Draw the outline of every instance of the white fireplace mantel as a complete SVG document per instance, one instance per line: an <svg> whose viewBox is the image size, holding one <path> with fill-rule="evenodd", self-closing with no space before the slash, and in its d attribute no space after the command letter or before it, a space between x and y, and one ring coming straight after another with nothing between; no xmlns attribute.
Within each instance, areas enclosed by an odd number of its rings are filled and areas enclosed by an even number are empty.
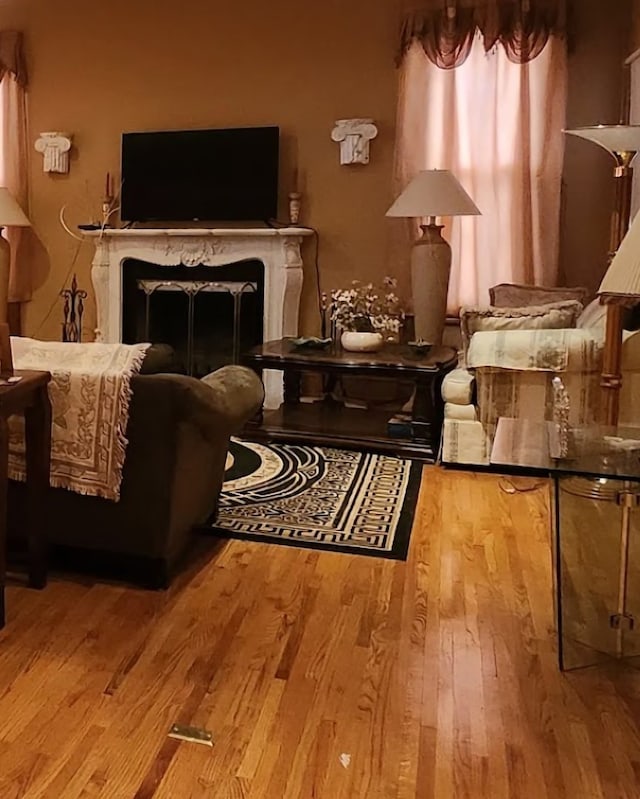
<svg viewBox="0 0 640 799"><path fill-rule="evenodd" d="M95 253L92 264L92 281L95 293L97 318L96 341L120 342L122 338L122 271L126 266L126 259L132 258L161 266L226 266L248 259L259 259L264 265L264 341L298 335L299 308L303 276L301 245L303 237L313 235L309 228L285 227L281 228L169 229L109 229L84 232L95 243ZM277 407L282 399L282 380L280 374L271 372L264 375L267 407Z"/></svg>

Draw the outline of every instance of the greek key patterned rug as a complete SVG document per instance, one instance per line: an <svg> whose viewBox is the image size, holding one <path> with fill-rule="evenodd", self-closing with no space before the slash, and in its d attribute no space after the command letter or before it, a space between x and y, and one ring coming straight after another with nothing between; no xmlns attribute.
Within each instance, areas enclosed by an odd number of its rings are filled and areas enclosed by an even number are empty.
<svg viewBox="0 0 640 799"><path fill-rule="evenodd" d="M246 442L232 441L217 519L211 522L210 530L223 536L405 560L421 478L421 464L389 456L312 446L290 445L262 445Z"/></svg>

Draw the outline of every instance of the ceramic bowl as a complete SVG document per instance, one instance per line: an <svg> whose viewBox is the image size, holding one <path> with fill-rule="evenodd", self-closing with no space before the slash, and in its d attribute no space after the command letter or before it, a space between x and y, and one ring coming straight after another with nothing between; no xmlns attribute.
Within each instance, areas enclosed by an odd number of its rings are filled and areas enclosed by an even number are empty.
<svg viewBox="0 0 640 799"><path fill-rule="evenodd" d="M433 346L433 344L420 339L419 340L413 341L408 342L407 344L413 352L420 355L427 355Z"/></svg>

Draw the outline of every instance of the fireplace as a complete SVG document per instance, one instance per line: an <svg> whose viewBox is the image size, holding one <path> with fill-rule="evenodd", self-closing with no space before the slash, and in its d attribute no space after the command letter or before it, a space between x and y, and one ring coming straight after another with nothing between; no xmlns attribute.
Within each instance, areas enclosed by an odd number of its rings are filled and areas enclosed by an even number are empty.
<svg viewBox="0 0 640 799"><path fill-rule="evenodd" d="M261 337L251 328L235 337L239 351L253 343L298 335L298 316L303 273L301 246L304 237L312 235L312 231L304 228L286 227L282 228L175 229L139 229L92 231L85 233L95 244L92 273L97 315L96 340L110 342L130 341L140 337L148 318L150 339L156 331L155 321L161 318L164 304L174 303L168 315L180 319L180 306L175 304L179 291L182 296L184 314L188 314L189 296L197 282L210 285L198 288L195 314L217 313L225 299L233 305L235 292L245 283L255 285L255 290L246 287L242 294L240 316L246 320L251 306L256 314L261 311ZM190 349L187 340L179 345L187 365L190 358L195 373L206 367L206 358L212 357L211 363L229 360L228 352L201 356L198 352L214 334L203 334L194 326ZM267 371L263 374L268 409L278 407L282 400L282 376L279 372ZM232 322L225 336L233 341L233 313L228 305L220 314ZM148 316L138 307L132 311L128 304L147 303L146 292L150 295ZM174 284L163 289L153 285L154 281Z"/></svg>
<svg viewBox="0 0 640 799"><path fill-rule="evenodd" d="M122 297L122 340L126 343L150 342L170 344L175 351L185 373L199 378L222 366L240 361L240 354L263 342L264 294L264 265L255 259L213 269L206 266L159 266L134 259L127 259L123 264Z"/></svg>

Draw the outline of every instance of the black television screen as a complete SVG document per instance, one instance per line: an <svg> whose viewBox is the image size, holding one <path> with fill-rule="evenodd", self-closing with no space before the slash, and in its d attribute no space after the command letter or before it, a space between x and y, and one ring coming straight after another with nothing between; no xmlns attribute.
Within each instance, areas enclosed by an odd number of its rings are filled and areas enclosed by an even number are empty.
<svg viewBox="0 0 640 799"><path fill-rule="evenodd" d="M239 128L123 133L122 138L121 169L122 178L121 201L121 219L130 222L161 221L234 221L268 220L277 217L279 150L279 127L272 126Z"/></svg>

